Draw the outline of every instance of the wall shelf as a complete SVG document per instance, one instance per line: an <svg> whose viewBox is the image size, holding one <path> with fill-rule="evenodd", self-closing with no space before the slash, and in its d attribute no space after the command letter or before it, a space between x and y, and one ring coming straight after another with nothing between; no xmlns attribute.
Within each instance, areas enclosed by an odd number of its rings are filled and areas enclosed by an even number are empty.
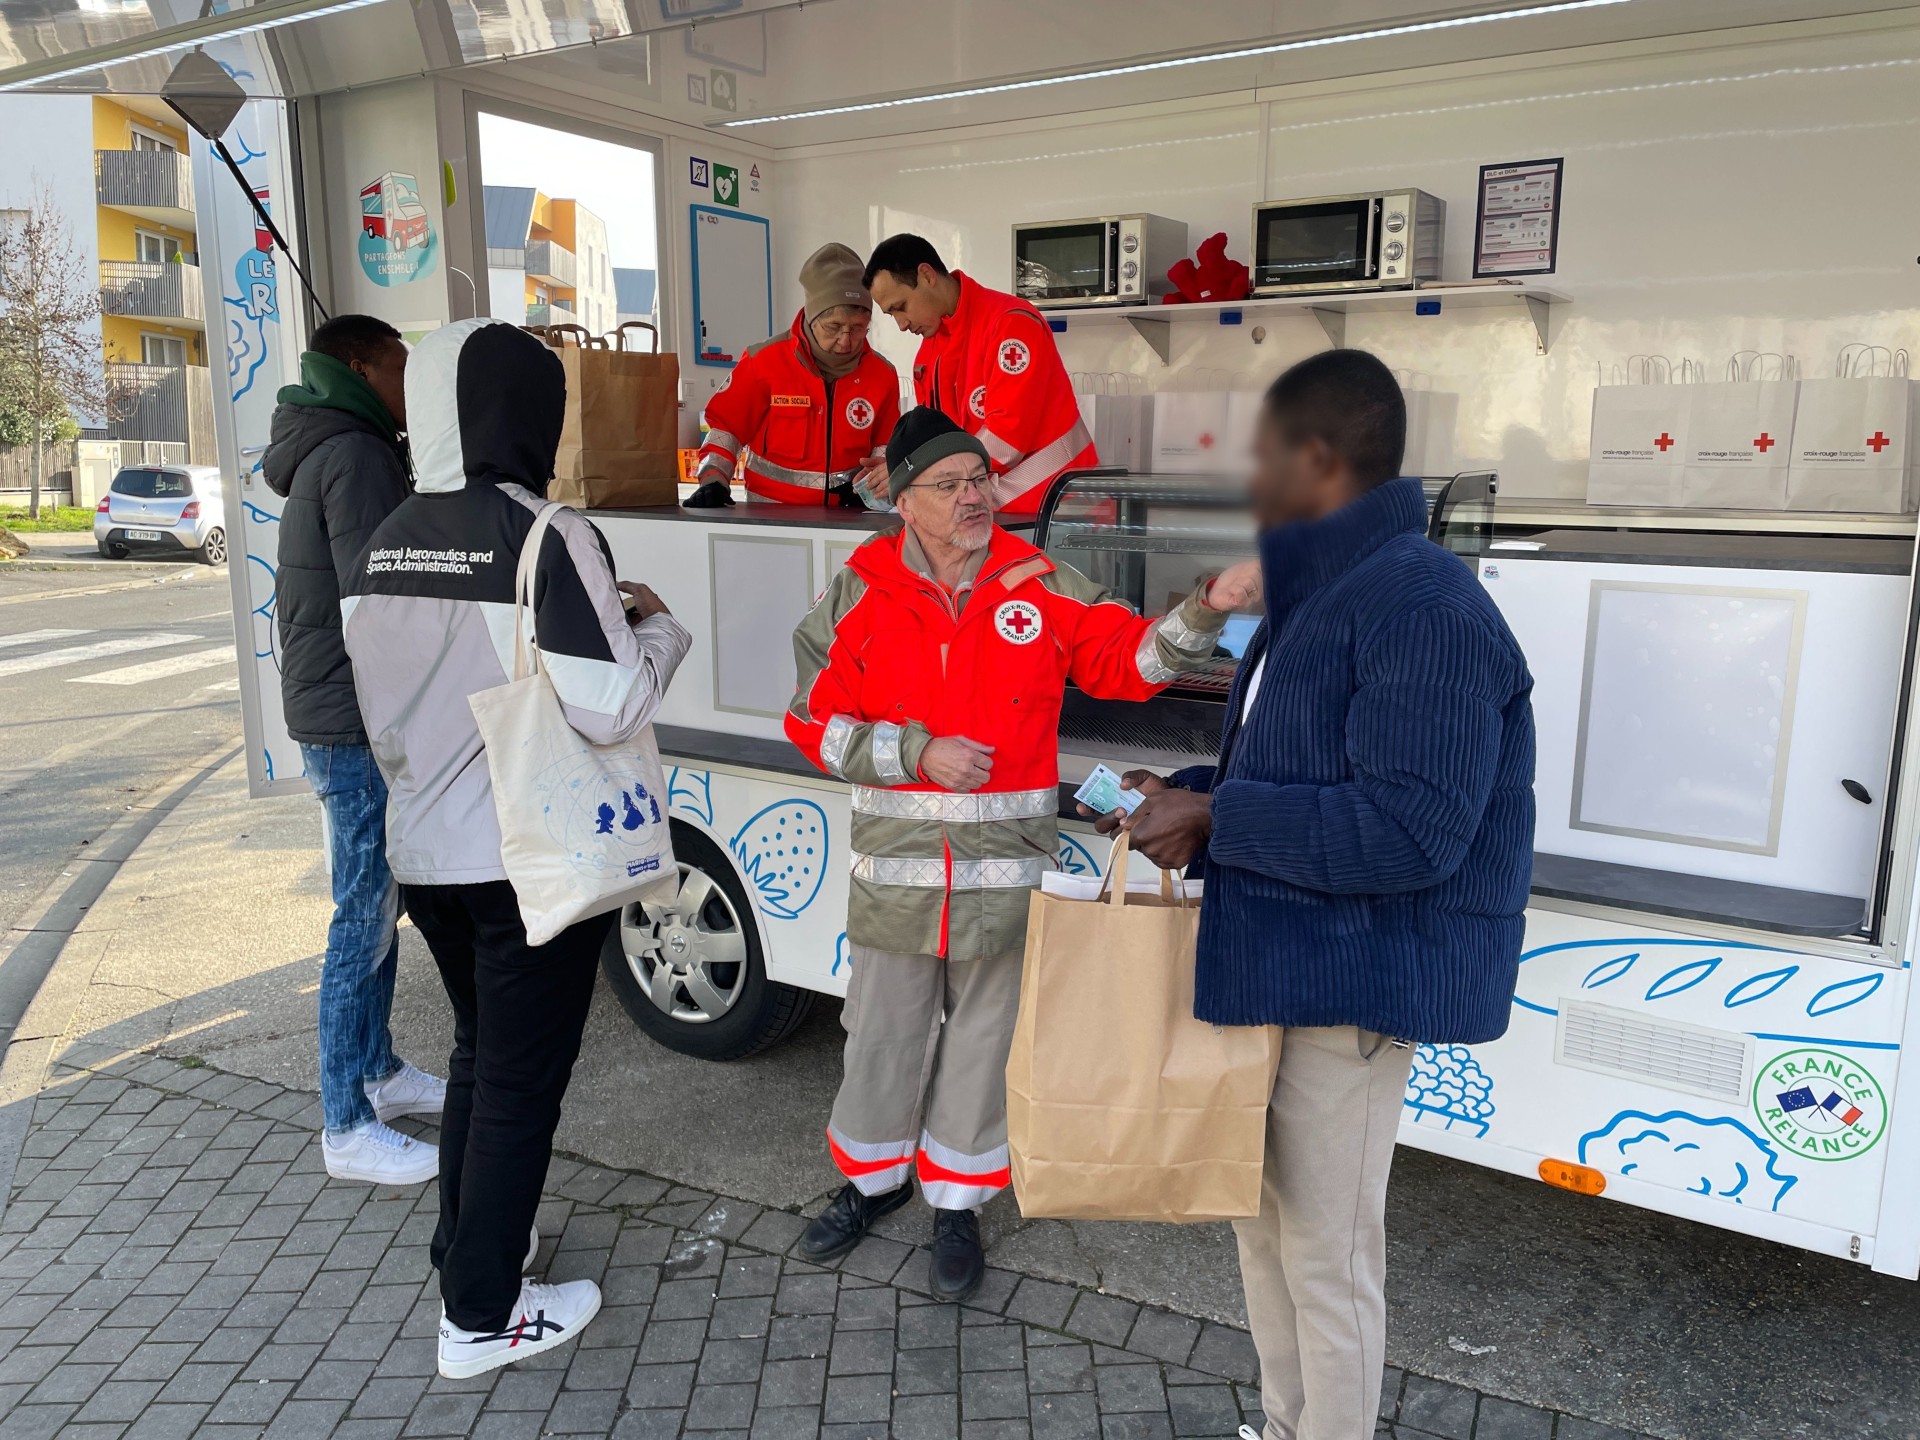
<svg viewBox="0 0 1920 1440"><path fill-rule="evenodd" d="M1344 346L1348 315L1383 312L1416 315L1419 303L1440 302L1439 319L1452 310L1501 306L1524 311L1536 331L1536 354L1548 353L1550 307L1568 302L1564 294L1532 285L1485 285L1248 298L1240 301L1192 304L1049 309L1042 312L1056 328L1070 332L1075 325L1125 320L1165 364L1170 362L1173 325L1180 323L1234 325L1256 315L1306 313L1316 320L1335 346Z"/></svg>

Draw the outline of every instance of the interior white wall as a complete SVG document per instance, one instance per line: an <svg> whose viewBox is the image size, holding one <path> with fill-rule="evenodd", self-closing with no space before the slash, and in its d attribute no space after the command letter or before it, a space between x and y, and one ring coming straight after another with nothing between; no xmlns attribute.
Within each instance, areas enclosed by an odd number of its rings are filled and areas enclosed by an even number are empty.
<svg viewBox="0 0 1920 1440"><path fill-rule="evenodd" d="M1413 184L1448 200L1446 278L1470 276L1475 192L1480 164L1565 155L1566 175L1558 275L1547 282L1571 301L1554 311L1551 354L1536 356L1533 329L1520 309L1350 318L1347 343L1376 351L1417 386L1459 396L1456 427L1421 459L1428 472L1494 465L1508 494L1581 496L1596 368L1649 352L1719 364L1742 348L1796 353L1806 374L1828 374L1839 346L1854 340L1913 348L1920 342L1914 235L1920 234L1920 189L1909 183L1920 116L1920 26L1840 23L1773 32L1729 32L1711 46L1639 47L1294 88L1175 113L1089 115L1083 123L1031 127L1023 133L950 132L784 153L780 163L775 275L789 278L807 252L833 238L864 248L895 229L922 225L955 263L989 285L1008 287L1013 222L1145 209L1188 221L1193 241L1224 228L1233 257L1246 259L1253 201ZM1329 341L1308 315L1252 315L1237 329L1190 320L1175 327L1173 363L1164 367L1122 322L1073 320L1060 345L1070 371L1131 373L1150 389L1253 387ZM875 326L881 349L904 364L913 346Z"/></svg>

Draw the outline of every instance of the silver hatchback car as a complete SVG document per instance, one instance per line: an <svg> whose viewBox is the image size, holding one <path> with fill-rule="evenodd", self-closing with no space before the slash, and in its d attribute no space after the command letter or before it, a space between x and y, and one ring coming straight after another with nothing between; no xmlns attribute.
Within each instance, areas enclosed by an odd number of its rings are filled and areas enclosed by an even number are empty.
<svg viewBox="0 0 1920 1440"><path fill-rule="evenodd" d="M227 560L227 533L218 467L162 464L127 467L120 470L96 508L93 531L100 555L121 560L136 550L188 553L203 563L217 565Z"/></svg>

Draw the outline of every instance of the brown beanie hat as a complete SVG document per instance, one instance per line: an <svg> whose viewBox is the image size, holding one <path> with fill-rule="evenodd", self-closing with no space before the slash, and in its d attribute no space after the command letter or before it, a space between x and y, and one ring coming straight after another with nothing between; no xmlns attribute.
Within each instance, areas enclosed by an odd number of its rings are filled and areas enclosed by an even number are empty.
<svg viewBox="0 0 1920 1440"><path fill-rule="evenodd" d="M818 250L803 263L799 276L804 292L804 315L809 324L825 311L842 305L871 308L871 298L863 283L864 265L858 255L844 244L829 243Z"/></svg>

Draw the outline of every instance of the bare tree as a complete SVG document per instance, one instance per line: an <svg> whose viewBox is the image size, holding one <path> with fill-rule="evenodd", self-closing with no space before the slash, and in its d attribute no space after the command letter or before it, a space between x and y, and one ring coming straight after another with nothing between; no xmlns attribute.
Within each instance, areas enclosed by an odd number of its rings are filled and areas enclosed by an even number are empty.
<svg viewBox="0 0 1920 1440"><path fill-rule="evenodd" d="M12 213L0 227L0 410L23 418L32 448L29 515L39 517L46 440L74 413L103 414L109 404L102 378L102 354L97 323L101 313L98 280L73 247L70 228L47 186L39 184L26 211Z"/></svg>

